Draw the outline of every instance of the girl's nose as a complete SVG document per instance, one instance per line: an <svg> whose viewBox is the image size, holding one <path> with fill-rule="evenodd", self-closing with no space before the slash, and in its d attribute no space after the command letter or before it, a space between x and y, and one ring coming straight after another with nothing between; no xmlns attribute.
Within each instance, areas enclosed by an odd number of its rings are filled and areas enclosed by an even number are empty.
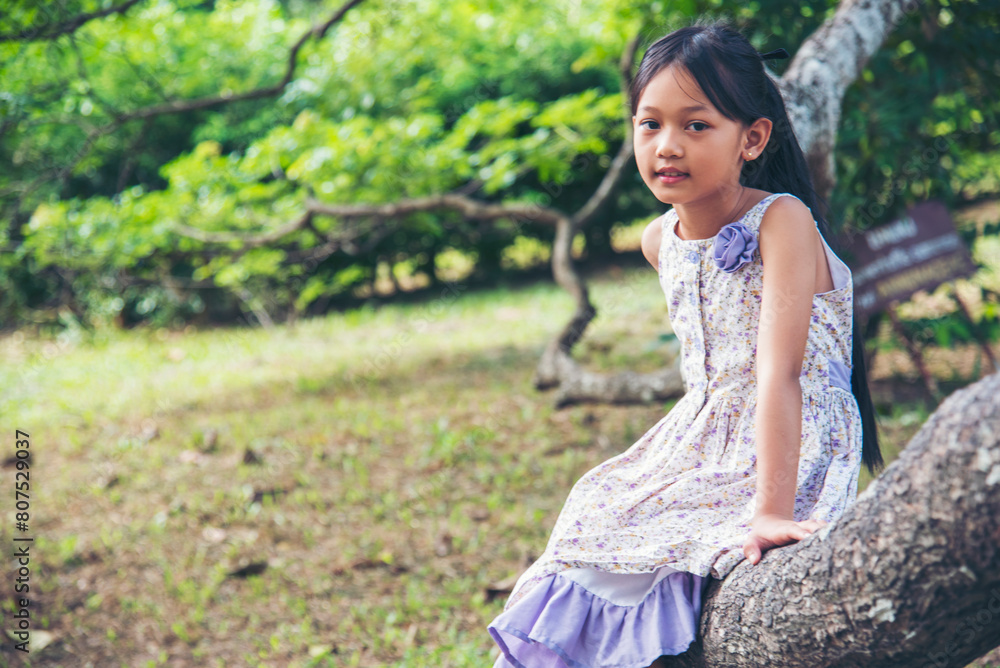
<svg viewBox="0 0 1000 668"><path fill-rule="evenodd" d="M665 128L659 134L657 145L657 158L668 159L674 157L682 157L683 153L678 132Z"/></svg>

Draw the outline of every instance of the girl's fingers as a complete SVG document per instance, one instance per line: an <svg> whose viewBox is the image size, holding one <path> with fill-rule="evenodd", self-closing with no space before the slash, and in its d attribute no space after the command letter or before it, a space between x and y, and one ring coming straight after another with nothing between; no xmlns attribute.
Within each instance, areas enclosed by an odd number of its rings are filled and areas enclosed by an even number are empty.
<svg viewBox="0 0 1000 668"><path fill-rule="evenodd" d="M801 522L795 522L773 535L767 537L755 534L748 537L745 542L743 548L744 553L748 560L755 564L761 560L763 552L773 547L778 547L802 540L811 535L822 526L814 519Z"/></svg>
<svg viewBox="0 0 1000 668"><path fill-rule="evenodd" d="M750 537L744 545L744 553L747 558L752 564L756 564L760 559L762 555L762 549L758 541L755 537Z"/></svg>

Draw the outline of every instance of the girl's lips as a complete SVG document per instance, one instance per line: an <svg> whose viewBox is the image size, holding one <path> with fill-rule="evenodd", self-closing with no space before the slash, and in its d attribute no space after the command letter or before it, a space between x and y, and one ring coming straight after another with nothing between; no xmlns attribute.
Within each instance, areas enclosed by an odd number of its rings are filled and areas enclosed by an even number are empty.
<svg viewBox="0 0 1000 668"><path fill-rule="evenodd" d="M674 175L669 175L662 173L657 173L656 176L662 183L669 184L673 184L679 182L688 177L688 174Z"/></svg>

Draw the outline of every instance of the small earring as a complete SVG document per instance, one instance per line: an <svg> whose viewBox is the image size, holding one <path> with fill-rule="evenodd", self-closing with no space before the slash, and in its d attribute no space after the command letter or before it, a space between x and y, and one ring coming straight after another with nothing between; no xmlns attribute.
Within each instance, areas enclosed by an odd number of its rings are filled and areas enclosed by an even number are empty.
<svg viewBox="0 0 1000 668"><path fill-rule="evenodd" d="M752 157L753 156L753 152L752 151L748 151L748 157Z"/></svg>

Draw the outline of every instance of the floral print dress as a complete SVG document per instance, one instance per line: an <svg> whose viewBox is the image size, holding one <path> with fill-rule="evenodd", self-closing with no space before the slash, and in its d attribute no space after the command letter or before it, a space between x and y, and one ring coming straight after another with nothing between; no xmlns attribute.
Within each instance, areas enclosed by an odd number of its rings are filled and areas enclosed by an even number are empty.
<svg viewBox="0 0 1000 668"><path fill-rule="evenodd" d="M776 193L766 197L710 239L684 240L676 235L677 216L673 208L661 216L662 238L657 269L673 328L680 341L685 395L629 449L588 471L574 485L558 517L544 553L521 575L504 608L488 629L502 650L496 666L647 666L660 655L681 653L695 637L702 593L709 577L723 580L745 556L742 550L756 506L755 412L757 401L755 354L763 284L763 267L757 243L760 222L770 202L789 193ZM851 388L853 289L850 269L822 240L835 288L815 295L800 379L803 396L801 442L793 520L837 520L856 497L862 445L861 416Z"/></svg>

